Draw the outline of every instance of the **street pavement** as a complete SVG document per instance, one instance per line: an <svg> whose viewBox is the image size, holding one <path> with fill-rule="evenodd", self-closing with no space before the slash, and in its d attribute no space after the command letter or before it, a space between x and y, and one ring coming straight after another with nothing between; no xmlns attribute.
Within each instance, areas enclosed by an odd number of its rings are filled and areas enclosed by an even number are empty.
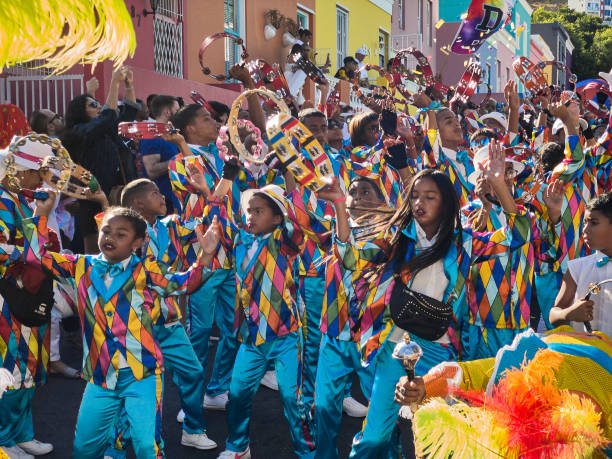
<svg viewBox="0 0 612 459"><path fill-rule="evenodd" d="M72 447L77 414L85 384L83 380L70 380L55 376L50 376L47 384L37 390L34 398L33 409L35 439L54 444L55 451L44 457L50 459L67 459L72 457ZM252 417L250 428L251 450L253 459L275 459L294 458L288 426L283 414L279 393L261 386L254 399ZM219 447L211 451L201 451L180 445L181 425L175 421L180 407L177 389L168 374L166 378L163 412L163 436L165 443L166 457L170 459L181 458L216 458L224 448L227 431L224 411L205 411L209 437L218 443ZM339 436L340 457L344 458L348 456L353 435L360 429L362 420L344 415ZM61 344L62 359L76 369L80 367L81 352L68 342L63 333ZM356 379L353 384L353 396L363 403L364 399ZM211 363L216 347L216 341L211 341ZM129 450L128 458L134 458L133 452Z"/></svg>

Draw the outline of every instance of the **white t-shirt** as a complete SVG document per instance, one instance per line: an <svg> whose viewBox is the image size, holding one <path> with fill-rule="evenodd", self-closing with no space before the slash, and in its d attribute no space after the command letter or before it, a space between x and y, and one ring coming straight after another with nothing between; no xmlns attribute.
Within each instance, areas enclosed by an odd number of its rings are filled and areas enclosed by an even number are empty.
<svg viewBox="0 0 612 459"><path fill-rule="evenodd" d="M568 261L568 268L569 272L576 284L575 302L585 297L588 292L589 284L604 281L602 280L612 279L612 261L600 267L595 264L604 256L601 252L595 252L594 254L584 257ZM602 285L601 290L596 294L592 294L590 298L594 303L593 310L593 319L591 323L593 330L604 332L609 336L612 336L612 283ZM575 324L574 328L582 330L583 324Z"/></svg>
<svg viewBox="0 0 612 459"><path fill-rule="evenodd" d="M439 301L443 301L445 289L448 287L449 281L445 274L443 260L438 260L437 262L419 271L412 281L410 288L415 291L422 294L427 295ZM420 250L426 249L434 245L439 235L437 233L431 240L427 239L425 231L421 228L419 224L415 221L417 236L417 248ZM393 330L389 339L393 342L399 342L402 338L405 331L397 326ZM435 341L442 343L451 343L447 333L445 333L441 338Z"/></svg>

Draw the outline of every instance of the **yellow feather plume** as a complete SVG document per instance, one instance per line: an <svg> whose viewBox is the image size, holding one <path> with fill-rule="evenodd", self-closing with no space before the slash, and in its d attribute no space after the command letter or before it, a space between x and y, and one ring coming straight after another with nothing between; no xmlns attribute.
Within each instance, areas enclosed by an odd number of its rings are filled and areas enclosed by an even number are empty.
<svg viewBox="0 0 612 459"><path fill-rule="evenodd" d="M123 0L0 0L0 68L37 59L45 60L43 66L53 69L53 73L61 73L78 64L93 64L110 58L117 67L129 56L133 56L136 45L136 40L132 22Z"/></svg>

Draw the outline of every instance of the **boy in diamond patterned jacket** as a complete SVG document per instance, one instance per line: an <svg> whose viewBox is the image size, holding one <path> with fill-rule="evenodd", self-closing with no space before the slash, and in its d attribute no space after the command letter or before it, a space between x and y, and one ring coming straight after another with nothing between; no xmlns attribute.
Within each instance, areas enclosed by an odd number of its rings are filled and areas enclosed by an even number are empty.
<svg viewBox="0 0 612 459"><path fill-rule="evenodd" d="M60 282L70 284L77 293L79 313L83 329L83 378L88 381L82 400L76 427L73 456L81 458L101 458L113 432L114 420L125 403L134 449L138 458L164 457L155 442L156 430L161 427L156 420L156 412L161 394L162 355L152 327L160 316L160 309L153 300L154 292L161 296L186 294L198 288L211 276L210 266L219 238L215 221L205 235L197 234L202 250L196 263L186 272L170 273L166 264L150 259L141 259L133 253L142 247L147 225L140 215L131 209L115 208L107 210L101 223L98 243L101 251L101 255L64 255L48 251L46 245L48 240L47 215L53 205L54 195L51 191L46 201L38 201L34 217L23 221L24 244L23 257L27 263L40 265ZM11 246L2 246L0 258L20 258L21 249Z"/></svg>

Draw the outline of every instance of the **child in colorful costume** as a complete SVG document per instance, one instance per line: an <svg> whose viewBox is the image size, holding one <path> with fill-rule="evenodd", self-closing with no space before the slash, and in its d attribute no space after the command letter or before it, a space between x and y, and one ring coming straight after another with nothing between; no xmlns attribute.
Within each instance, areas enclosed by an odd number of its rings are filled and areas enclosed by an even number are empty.
<svg viewBox="0 0 612 459"><path fill-rule="evenodd" d="M159 319L160 309L154 302L152 290L162 296L183 294L198 288L210 275L209 266L216 248L218 236L214 228L201 238L202 254L191 268L183 273L171 273L164 264L150 259L141 259L132 253L141 248L146 233L146 223L139 214L129 209L119 208L107 210L101 224L99 237L100 255L64 255L48 251L46 247L48 236L46 217L53 203L53 192L50 198L38 204L33 218L24 221L25 248L23 256L27 263L42 266L61 282L70 283L76 290L83 332L83 378L88 381L79 412L74 443L74 456L81 458L96 458L101 457L113 433L114 421L124 405L133 444L137 457L152 458L163 456L156 443L156 430L161 428L156 419L161 393L162 354L153 329L154 323ZM13 250L11 257L19 256L19 250Z"/></svg>

